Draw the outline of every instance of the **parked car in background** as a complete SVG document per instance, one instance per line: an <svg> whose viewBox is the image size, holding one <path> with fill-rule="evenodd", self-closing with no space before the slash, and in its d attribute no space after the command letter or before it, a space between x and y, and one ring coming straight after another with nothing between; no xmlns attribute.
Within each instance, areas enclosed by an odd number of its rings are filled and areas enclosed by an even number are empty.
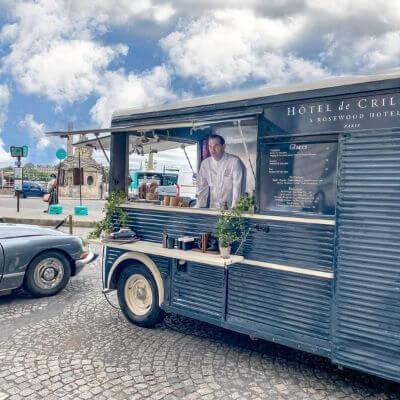
<svg viewBox="0 0 400 400"><path fill-rule="evenodd" d="M23 198L32 197L43 197L44 194L48 193L47 188L46 188L35 182L28 181L24 181L22 187L22 191L21 189L20 194ZM14 193L17 194L17 191Z"/></svg>
<svg viewBox="0 0 400 400"><path fill-rule="evenodd" d="M67 284L71 276L77 275L85 265L96 259L97 255L83 249L82 240L78 237L51 229L37 226L0 223L0 295L22 287L35 297L51 296L61 291Z"/></svg>

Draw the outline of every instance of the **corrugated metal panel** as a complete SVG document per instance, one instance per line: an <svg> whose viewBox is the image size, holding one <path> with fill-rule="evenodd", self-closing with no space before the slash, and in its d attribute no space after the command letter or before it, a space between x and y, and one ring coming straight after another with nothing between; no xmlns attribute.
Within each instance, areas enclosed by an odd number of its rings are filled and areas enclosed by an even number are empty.
<svg viewBox="0 0 400 400"><path fill-rule="evenodd" d="M170 276L170 259L166 257L154 256L149 257L152 259L157 266L161 274L162 275L167 276L165 277Z"/></svg>
<svg viewBox="0 0 400 400"><path fill-rule="evenodd" d="M104 266L104 282L107 282L108 276L109 273L114 263L122 254L126 252L125 250L120 249L116 248L108 247L107 246L106 251Z"/></svg>
<svg viewBox="0 0 400 400"><path fill-rule="evenodd" d="M314 225L299 223L277 222L266 223L265 221L259 222L251 220L249 226L253 227L259 224L264 226L268 226L269 231L267 233L252 229L243 247L242 255L247 259L263 261L324 271L332 271L333 259L334 235L334 227L325 225Z"/></svg>
<svg viewBox="0 0 400 400"><path fill-rule="evenodd" d="M240 252L247 259L307 268L322 271L332 271L334 238L334 227L326 225L321 225L290 222L283 222L248 219L247 226L252 228ZM178 236L187 235L200 235L201 233L213 231L215 224L215 216L183 214L169 211L160 211L133 209L125 209L128 213L128 224L144 240L156 242L161 242L162 234L164 230L171 234ZM268 227L268 233L254 228L259 225L263 228Z"/></svg>
<svg viewBox="0 0 400 400"><path fill-rule="evenodd" d="M387 378L400 381L400 191L400 132L379 132L373 131L347 134L340 139L339 190L339 199L337 211L338 242L336 276L334 340L333 360L337 363L366 371Z"/></svg>
<svg viewBox="0 0 400 400"><path fill-rule="evenodd" d="M172 263L171 259L170 259L166 257L154 256L150 256L150 257L154 263L155 263L159 270L164 283L164 304L170 305L170 291L171 263Z"/></svg>
<svg viewBox="0 0 400 400"><path fill-rule="evenodd" d="M331 288L331 280L277 271L273 271L263 268L241 264L229 266L228 279L227 322L241 321L250 326L255 325L266 332L278 329L286 331L285 335L291 338L297 338L301 336L303 341L307 338L311 345L317 340L330 340Z"/></svg>
<svg viewBox="0 0 400 400"><path fill-rule="evenodd" d="M199 215L194 216L190 214L182 213L174 213L170 211L158 211L134 209L126 208L128 215L128 224L137 234L143 240L161 243L162 239L162 234L165 230L170 234L176 236L199 234L212 231L215 219L213 216Z"/></svg>
<svg viewBox="0 0 400 400"><path fill-rule="evenodd" d="M179 271L175 269L173 274L172 289L172 294L171 305L177 309L185 309L197 314L205 314L210 317L220 319L224 316L225 290L225 269L220 267L215 267L197 263L188 262L186 271Z"/></svg>

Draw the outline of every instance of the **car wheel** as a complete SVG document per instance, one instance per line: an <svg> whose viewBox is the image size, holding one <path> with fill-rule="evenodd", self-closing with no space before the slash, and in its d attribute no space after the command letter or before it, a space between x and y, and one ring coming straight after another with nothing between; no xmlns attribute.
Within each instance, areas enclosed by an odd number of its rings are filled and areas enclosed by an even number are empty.
<svg viewBox="0 0 400 400"><path fill-rule="evenodd" d="M51 296L61 291L67 284L71 275L71 268L69 260L63 254L53 251L47 251L34 258L27 269L24 280L24 287L32 296L37 297Z"/></svg>
<svg viewBox="0 0 400 400"><path fill-rule="evenodd" d="M153 277L149 270L144 265L130 265L124 268L118 280L117 289L119 303L121 310L126 318L134 324L146 327L152 327L163 320L164 316L164 312L159 306L159 296L157 287Z"/></svg>

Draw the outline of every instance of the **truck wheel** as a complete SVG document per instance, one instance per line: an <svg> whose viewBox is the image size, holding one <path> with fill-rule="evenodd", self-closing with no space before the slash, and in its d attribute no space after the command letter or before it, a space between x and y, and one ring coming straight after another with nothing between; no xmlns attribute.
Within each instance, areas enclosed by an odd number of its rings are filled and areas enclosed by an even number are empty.
<svg viewBox="0 0 400 400"><path fill-rule="evenodd" d="M117 287L118 298L120 307L125 317L134 324L146 327L152 327L163 320L164 316L164 312L159 306L159 296L157 286L151 273L144 265L130 265L124 268L118 280Z"/></svg>
<svg viewBox="0 0 400 400"><path fill-rule="evenodd" d="M37 297L51 296L61 291L67 284L71 275L71 268L69 260L62 254L54 251L46 251L33 259L27 269L24 279L24 287L32 296Z"/></svg>

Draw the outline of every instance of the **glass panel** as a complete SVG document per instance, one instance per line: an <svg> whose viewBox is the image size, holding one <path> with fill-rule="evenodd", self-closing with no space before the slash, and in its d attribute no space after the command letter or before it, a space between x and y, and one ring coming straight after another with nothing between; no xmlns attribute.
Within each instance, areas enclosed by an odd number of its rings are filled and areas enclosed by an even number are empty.
<svg viewBox="0 0 400 400"><path fill-rule="evenodd" d="M251 162L255 174L256 172L257 148L257 119L250 119L252 120L242 121L241 126L244 138L246 143L250 158L250 162L247 156L240 131L238 126L231 123L220 126L215 126L212 128L213 134L221 135L225 140L226 145L225 150L228 153L235 155L241 159L246 171L246 178L244 184L244 191L251 195L253 195L255 188L255 178L254 178L250 163Z"/></svg>
<svg viewBox="0 0 400 400"><path fill-rule="evenodd" d="M337 150L338 146L337 141L317 140L310 141L263 143L260 148L259 200L260 212L275 211L304 212L326 215L335 215Z"/></svg>

